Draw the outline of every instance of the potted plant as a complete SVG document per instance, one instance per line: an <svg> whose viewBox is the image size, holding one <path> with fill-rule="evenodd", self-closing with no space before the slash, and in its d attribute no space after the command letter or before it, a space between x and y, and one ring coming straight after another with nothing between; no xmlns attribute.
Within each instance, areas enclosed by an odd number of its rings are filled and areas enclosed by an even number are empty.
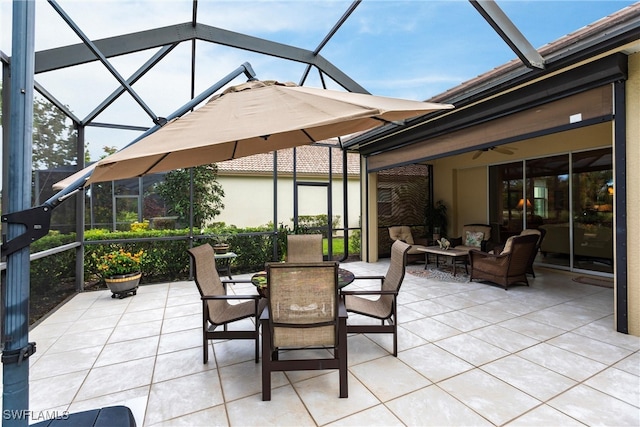
<svg viewBox="0 0 640 427"><path fill-rule="evenodd" d="M447 207L441 199L432 205L428 205L425 212L426 227L432 231L432 237L434 241L447 236Z"/></svg>
<svg viewBox="0 0 640 427"><path fill-rule="evenodd" d="M99 275L102 277L109 288L112 292L112 298L118 297L123 298L130 294L136 295L138 286L141 276L141 261L145 252L141 250L136 253L128 252L121 248L110 252L98 257L94 254Z"/></svg>
<svg viewBox="0 0 640 427"><path fill-rule="evenodd" d="M229 248L228 240L228 236L218 235L213 238L213 244L212 246L216 254L224 254L228 252Z"/></svg>

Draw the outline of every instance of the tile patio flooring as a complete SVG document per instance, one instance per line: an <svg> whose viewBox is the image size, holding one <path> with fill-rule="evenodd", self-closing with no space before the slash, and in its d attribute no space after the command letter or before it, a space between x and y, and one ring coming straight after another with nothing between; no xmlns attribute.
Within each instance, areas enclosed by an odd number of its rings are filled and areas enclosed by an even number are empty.
<svg viewBox="0 0 640 427"><path fill-rule="evenodd" d="M79 294L31 331L30 340L37 342L37 353L30 358L30 410L75 412L119 403L131 407L139 426L247 426L270 425L313 426L435 425L439 426L524 425L585 425L640 426L640 338L613 331L613 289L574 283L573 275L539 268L531 287L515 286L506 291L488 284L434 280L407 274L401 292L399 350L397 359L389 355L391 339L388 335L349 337L349 399L338 399L338 374L333 371L273 373L272 402L261 402L260 364L254 364L252 342L241 340L210 343L210 361L203 366L200 342L200 301L193 282L179 282L142 286L135 297L112 299L108 290ZM385 273L389 263L371 264L356 262L343 265L358 275ZM239 288L238 294L256 290Z"/></svg>

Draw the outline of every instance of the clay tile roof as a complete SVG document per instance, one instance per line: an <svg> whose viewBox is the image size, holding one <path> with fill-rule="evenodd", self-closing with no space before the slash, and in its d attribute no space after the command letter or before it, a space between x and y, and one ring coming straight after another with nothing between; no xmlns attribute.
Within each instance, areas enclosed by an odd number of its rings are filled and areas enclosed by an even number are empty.
<svg viewBox="0 0 640 427"><path fill-rule="evenodd" d="M327 143L337 147L337 140L324 141L324 145L306 145L297 147L297 173L304 175L327 174L329 170L329 160ZM269 152L217 163L219 175L250 173L254 174L273 173L273 153ZM278 173L293 174L293 149L278 150ZM355 153L347 153L347 170L349 175L359 175L360 169L359 155ZM333 174L341 174L343 157L341 148L331 148Z"/></svg>

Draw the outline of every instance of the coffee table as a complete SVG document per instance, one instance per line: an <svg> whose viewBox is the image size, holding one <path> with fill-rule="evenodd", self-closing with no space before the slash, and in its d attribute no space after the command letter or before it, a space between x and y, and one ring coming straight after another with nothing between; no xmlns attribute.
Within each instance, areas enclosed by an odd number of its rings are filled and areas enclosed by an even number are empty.
<svg viewBox="0 0 640 427"><path fill-rule="evenodd" d="M452 248L448 249L443 249L438 246L429 246L425 247L416 247L416 249L420 251L425 252L425 270L429 262L429 255L431 254L436 256L436 269L439 265L439 257L441 256L450 258L452 266L453 272L453 276L457 275L456 274L456 265L461 262L465 265L465 270L468 274L467 265L468 255L468 251L459 249Z"/></svg>

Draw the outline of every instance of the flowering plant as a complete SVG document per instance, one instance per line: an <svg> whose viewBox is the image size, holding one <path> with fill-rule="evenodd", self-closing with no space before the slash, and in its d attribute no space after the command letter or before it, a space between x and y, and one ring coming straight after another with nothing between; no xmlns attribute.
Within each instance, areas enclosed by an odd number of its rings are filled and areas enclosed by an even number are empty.
<svg viewBox="0 0 640 427"><path fill-rule="evenodd" d="M105 278L139 272L141 261L144 255L143 249L136 253L128 252L121 248L120 249L109 252L101 256L96 256L94 252L93 256L96 260L96 265L100 275Z"/></svg>

